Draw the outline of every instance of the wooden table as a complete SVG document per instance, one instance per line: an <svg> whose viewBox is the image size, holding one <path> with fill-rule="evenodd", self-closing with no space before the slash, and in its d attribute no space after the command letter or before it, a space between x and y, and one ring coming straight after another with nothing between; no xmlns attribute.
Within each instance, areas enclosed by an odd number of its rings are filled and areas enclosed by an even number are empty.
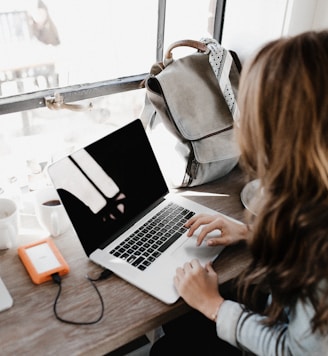
<svg viewBox="0 0 328 356"><path fill-rule="evenodd" d="M52 281L39 285L34 285L31 281L19 259L15 250L1 250L0 255L0 274L11 294L14 300L14 307L0 313L0 355L7 355L90 355L103 355L141 336L164 323L188 311L188 307L181 299L173 305L166 305L115 276L97 283L105 304L105 313L103 319L95 325L79 326L62 323L54 318L53 305L58 288ZM103 270L88 260L76 235L71 231L53 240L70 266L70 273L62 278L62 294L59 300L58 311L64 318L83 321L92 320L99 316L100 308L99 299L90 283L84 278L86 274L96 276ZM240 200L240 192L244 184L243 176L237 167L227 176L214 182L194 188L179 190L177 194L182 194L193 200L238 219L242 220L244 210ZM224 282L236 276L244 267L249 258L243 246L233 246L225 249L214 266L220 275L220 282Z"/></svg>

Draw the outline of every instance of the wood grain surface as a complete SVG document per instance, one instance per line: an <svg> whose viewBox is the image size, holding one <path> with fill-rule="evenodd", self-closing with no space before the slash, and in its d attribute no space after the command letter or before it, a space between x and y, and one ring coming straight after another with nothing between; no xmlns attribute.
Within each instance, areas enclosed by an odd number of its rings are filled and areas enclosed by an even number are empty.
<svg viewBox="0 0 328 356"><path fill-rule="evenodd" d="M71 325L62 323L55 318L53 311L53 303L59 287L51 281L38 285L33 284L19 259L16 250L0 250L0 275L4 281L14 300L13 308L0 313L0 355L103 355L129 342L168 321L186 312L189 308L181 299L173 305L166 305L115 276L96 283L105 302L105 313L103 318L98 324L83 326ZM70 273L62 278L62 294L59 300L58 311L62 317L76 321L88 321L96 319L100 312L100 304L97 294L85 277L86 273L96 278L102 269L88 260L76 235L72 229L53 240L70 266ZM243 220L244 209L240 201L240 193L245 182L238 166L227 176L211 183L190 189L181 189L176 192L225 214ZM248 255L243 246L234 246L225 249L214 265L220 276L220 282L226 281L236 276L247 265Z"/></svg>

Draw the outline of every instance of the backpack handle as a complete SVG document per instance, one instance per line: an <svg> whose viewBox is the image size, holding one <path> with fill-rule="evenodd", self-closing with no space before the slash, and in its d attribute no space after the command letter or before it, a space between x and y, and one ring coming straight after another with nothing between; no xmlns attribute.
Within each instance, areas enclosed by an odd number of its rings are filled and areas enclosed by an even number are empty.
<svg viewBox="0 0 328 356"><path fill-rule="evenodd" d="M180 47L185 46L194 48L201 52L205 52L204 53L208 52L208 50L207 45L199 41L186 39L187 40L183 40L177 41L171 44L168 48L166 52L164 57L165 61L171 61L173 58L172 54L172 50L177 47Z"/></svg>

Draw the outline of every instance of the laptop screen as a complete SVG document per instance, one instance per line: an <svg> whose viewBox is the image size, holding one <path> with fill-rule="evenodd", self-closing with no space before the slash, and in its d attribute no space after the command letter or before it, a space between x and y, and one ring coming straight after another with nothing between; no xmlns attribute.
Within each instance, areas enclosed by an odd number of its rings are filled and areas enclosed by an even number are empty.
<svg viewBox="0 0 328 356"><path fill-rule="evenodd" d="M146 212L152 208L167 193L168 189L140 120L138 119L93 143L50 165L48 169L49 174L85 251L88 256L98 247L103 248L134 223Z"/></svg>

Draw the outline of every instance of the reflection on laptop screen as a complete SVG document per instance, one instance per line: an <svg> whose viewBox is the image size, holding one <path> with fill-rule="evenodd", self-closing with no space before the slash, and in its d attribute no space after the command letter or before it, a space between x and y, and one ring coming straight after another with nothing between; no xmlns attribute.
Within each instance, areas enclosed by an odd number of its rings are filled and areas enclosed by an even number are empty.
<svg viewBox="0 0 328 356"><path fill-rule="evenodd" d="M103 138L52 164L49 168L49 174L76 231L87 255L94 251L99 246L104 247L126 228L140 218L140 214L152 206L168 192L167 187L140 120L136 120Z"/></svg>

